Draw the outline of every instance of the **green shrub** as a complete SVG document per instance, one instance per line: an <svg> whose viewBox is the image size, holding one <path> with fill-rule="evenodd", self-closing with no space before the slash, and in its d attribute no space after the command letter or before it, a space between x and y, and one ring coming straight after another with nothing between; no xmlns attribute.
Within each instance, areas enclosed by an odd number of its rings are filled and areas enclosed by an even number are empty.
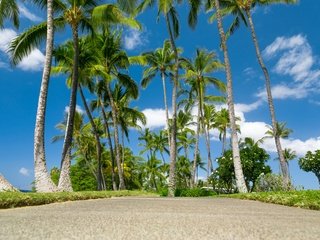
<svg viewBox="0 0 320 240"><path fill-rule="evenodd" d="M191 189L176 189L175 194L176 197L204 197L216 195L216 193L212 191L201 188L193 188Z"/></svg>
<svg viewBox="0 0 320 240"><path fill-rule="evenodd" d="M282 191L285 191L291 188L290 186L285 186L283 183L283 177L280 175L268 173L269 174L260 174L260 175L255 182L255 184L254 191L259 192Z"/></svg>

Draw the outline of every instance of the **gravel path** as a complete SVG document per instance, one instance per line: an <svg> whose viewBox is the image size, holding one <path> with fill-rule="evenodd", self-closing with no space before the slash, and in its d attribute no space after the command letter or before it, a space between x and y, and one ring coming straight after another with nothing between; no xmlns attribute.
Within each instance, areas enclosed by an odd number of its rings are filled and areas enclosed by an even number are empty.
<svg viewBox="0 0 320 240"><path fill-rule="evenodd" d="M194 199L182 198L113 198L109 199L60 203L34 207L0 210L0 240L16 239L110 239L114 240L121 239L131 240L140 239L157 239L195 239L270 239L274 240L283 239L301 239L305 240L314 239L320 239L320 211L313 211L251 201L231 199L193 198Z"/></svg>

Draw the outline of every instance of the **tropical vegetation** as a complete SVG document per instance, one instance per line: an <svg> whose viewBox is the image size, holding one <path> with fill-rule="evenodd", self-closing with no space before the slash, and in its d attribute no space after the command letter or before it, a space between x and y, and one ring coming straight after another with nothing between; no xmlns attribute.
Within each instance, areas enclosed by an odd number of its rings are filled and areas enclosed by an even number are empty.
<svg viewBox="0 0 320 240"><path fill-rule="evenodd" d="M97 0L33 0L38 7L47 10L47 20L24 31L13 39L9 47L12 64L16 65L36 47L45 43L46 55L39 97L34 138L34 169L35 175L34 190L38 192L56 192L120 190L145 190L163 193L171 197L178 196L194 196L213 195L212 190L218 193L238 192L243 193L264 189L268 191L269 187L260 187L269 180L271 187L276 184L264 176L271 176L271 168L266 164L271 157L262 146L263 139L258 141L251 138L239 139L240 119L235 112L233 81L228 46L228 39L239 25L241 20L245 25L249 24L258 60L264 74L271 118L271 123L264 139L270 137L274 138L281 170L282 186L290 186L289 161L297 158L295 152L290 149L282 149L280 139L287 138L291 132L284 124L276 121L268 71L262 59L252 19L251 12L256 5L264 5L274 3L293 3L297 1L266 1L254 0L248 1L214 0L202 1L198 0L180 1L169 0L157 1L146 0L126 1L119 0L112 3L102 4ZM61 131L61 135L55 136L52 142L63 141L60 165L47 170L45 150L45 123L49 80L54 74L65 78L67 87L70 91L69 105L61 121L55 127ZM188 22L191 28L195 28L201 9L214 13L209 21L217 23L223 56L220 60L217 52L200 48L195 50L192 58L184 56L183 50L178 44L180 19L177 10L180 4L190 4ZM137 19L148 7L158 7L158 18L162 17L165 23L167 39L155 50L143 52L131 57L123 46L123 32L125 27L140 30L142 26ZM147 121L146 116L134 103L139 100L140 86L148 92L152 81L161 81L162 86L165 123L164 129L146 128ZM4 20L10 20L17 28L19 25L19 12L15 1L0 1L0 27L4 27ZM319 179L319 152L313 153L308 152L305 158L300 159L299 163L302 170L314 172ZM231 27L226 31L223 25L224 16L231 14L235 17ZM132 131L139 134L138 141L141 149L140 153L130 142ZM130 72L131 67L141 68L142 79L136 79ZM213 147L212 136L217 132L222 148ZM56 41L56 36L62 33L70 38L66 42ZM77 105L83 107L84 111L77 110ZM214 164L213 153L218 156Z"/></svg>

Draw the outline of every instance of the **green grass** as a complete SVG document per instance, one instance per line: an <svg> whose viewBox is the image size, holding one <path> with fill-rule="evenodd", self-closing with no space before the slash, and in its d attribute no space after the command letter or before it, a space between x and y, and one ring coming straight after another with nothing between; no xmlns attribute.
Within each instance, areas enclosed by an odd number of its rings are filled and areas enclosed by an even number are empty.
<svg viewBox="0 0 320 240"><path fill-rule="evenodd" d="M65 192L51 193L31 193L9 192L0 192L0 209L19 207L30 206L42 205L51 203L71 201L82 200L95 199L115 197L132 196L160 196L156 194L143 191L131 191L125 190L127 191L104 191L100 192L96 191L84 192L77 192L69 193Z"/></svg>
<svg viewBox="0 0 320 240"><path fill-rule="evenodd" d="M320 190L309 190L305 191L299 191L277 192L264 192L254 193L242 194L220 195L223 197L236 198L250 200L255 200L263 202L271 203L289 206L302 208L316 210L320 210Z"/></svg>

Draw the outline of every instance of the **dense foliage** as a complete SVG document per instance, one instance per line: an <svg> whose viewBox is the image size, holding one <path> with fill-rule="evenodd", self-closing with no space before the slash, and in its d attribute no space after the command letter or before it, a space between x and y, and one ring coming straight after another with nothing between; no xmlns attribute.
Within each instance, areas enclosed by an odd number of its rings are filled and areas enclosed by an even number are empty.
<svg viewBox="0 0 320 240"><path fill-rule="evenodd" d="M313 172L316 176L319 182L319 186L320 184L320 150L317 150L313 153L310 151L309 150L305 156L305 157L299 159L299 165L302 170L309 172Z"/></svg>

